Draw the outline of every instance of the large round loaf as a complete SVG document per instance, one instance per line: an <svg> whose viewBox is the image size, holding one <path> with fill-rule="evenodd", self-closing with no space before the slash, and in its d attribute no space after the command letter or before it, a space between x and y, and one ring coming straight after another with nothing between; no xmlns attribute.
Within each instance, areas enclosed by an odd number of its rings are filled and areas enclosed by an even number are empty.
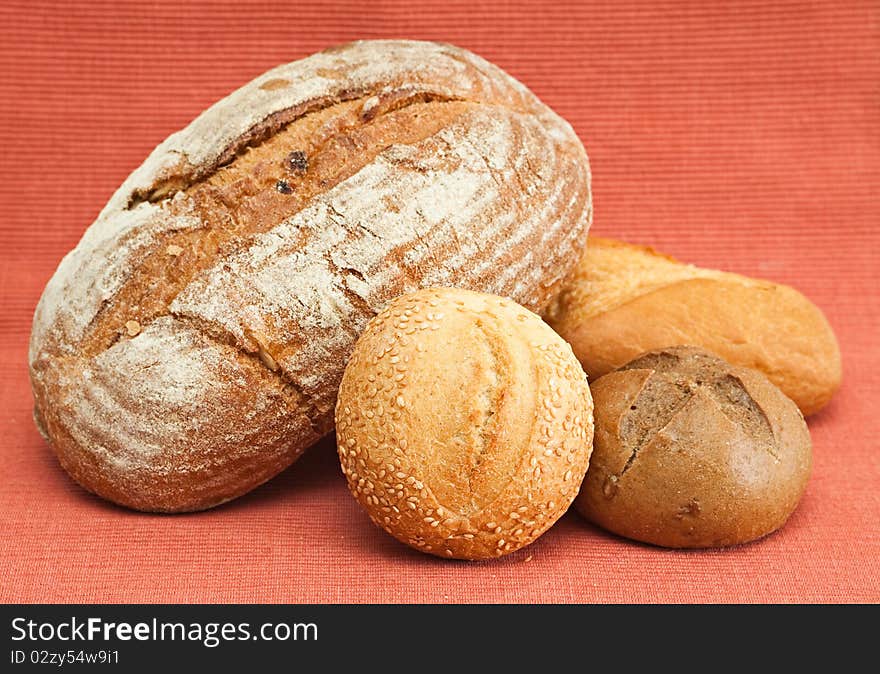
<svg viewBox="0 0 880 674"><path fill-rule="evenodd" d="M122 185L49 282L36 311L29 349L36 420L67 471L84 487L119 504L155 512L205 509L241 495L287 467L311 444L331 430L336 391L348 356L364 325L392 298L426 285L451 285L507 296L535 311L542 308L578 259L591 219L588 158L571 127L510 76L474 54L448 45L406 41L362 41L332 49L267 72L207 110L185 129L167 138Z"/></svg>

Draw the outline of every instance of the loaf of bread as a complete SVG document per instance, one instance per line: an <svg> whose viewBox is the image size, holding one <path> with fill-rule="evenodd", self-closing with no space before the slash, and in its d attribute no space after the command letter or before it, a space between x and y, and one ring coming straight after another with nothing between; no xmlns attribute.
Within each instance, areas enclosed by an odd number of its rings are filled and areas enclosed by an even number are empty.
<svg viewBox="0 0 880 674"><path fill-rule="evenodd" d="M372 321L358 341L342 380L336 412L337 447L351 492L377 524L399 540L426 553L464 559L483 559L505 555L534 541L565 512L576 495L588 465L592 444L592 404L586 377L569 346L536 315L513 302L494 296L449 288L430 288L396 299Z"/></svg>
<svg viewBox="0 0 880 674"><path fill-rule="evenodd" d="M68 472L86 488L119 504L150 511L188 511L214 506L250 490L291 464L306 447L331 430L336 393L347 357L364 326L391 298L429 284L457 285L508 296L534 310L542 309L579 258L591 217L588 158L571 127L510 76L475 55L449 45L407 41L362 41L338 47L269 71L205 111L185 129L167 138L118 190L48 284L36 310L30 345L30 368L37 422Z"/></svg>
<svg viewBox="0 0 880 674"><path fill-rule="evenodd" d="M809 479L811 464L811 442L806 424L796 405L757 371L731 365L709 353L692 347L677 347L650 352L594 382L595 442L589 470L575 505L589 519L612 532L637 540L669 547L713 547L744 543L766 535L783 525L797 505Z"/></svg>
<svg viewBox="0 0 880 674"><path fill-rule="evenodd" d="M792 287L681 263L650 248L590 236L586 254L544 317L569 342L591 379L602 376L648 350L686 344L703 347L733 363L760 370L800 407L805 416L816 412L827 403L841 383L841 358L836 338L821 310Z"/></svg>

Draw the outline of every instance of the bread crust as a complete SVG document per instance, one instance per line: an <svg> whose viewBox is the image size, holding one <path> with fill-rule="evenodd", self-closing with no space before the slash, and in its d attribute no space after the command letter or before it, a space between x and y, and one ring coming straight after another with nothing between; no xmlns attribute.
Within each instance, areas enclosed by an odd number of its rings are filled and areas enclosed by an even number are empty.
<svg viewBox="0 0 880 674"><path fill-rule="evenodd" d="M681 548L718 547L744 543L765 536L783 525L796 507L806 487L811 469L811 440L799 408L761 373L729 364L707 352L691 347L675 347L651 352L593 382L595 437L590 467L576 501L576 509L588 519L610 531L629 538L661 546Z"/></svg>
<svg viewBox="0 0 880 674"><path fill-rule="evenodd" d="M337 447L350 490L378 527L417 550L444 557L482 560L508 554L534 541L569 508L586 471L592 446L592 405L587 379L567 344L534 314L504 298L449 288L429 288L396 299L369 324L357 344L343 376L336 412Z"/></svg>
<svg viewBox="0 0 880 674"><path fill-rule="evenodd" d="M464 50L449 45L406 41L364 41L338 47L269 71L205 111L185 129L171 136L126 180L51 279L35 312L29 360L37 416L62 464L82 486L117 503L143 510L172 512L205 509L244 493L292 463L306 447L331 430L336 392L346 358L365 323L392 297L428 284L445 283L507 295L536 310L544 306L578 258L591 218L588 159L572 128L500 69Z"/></svg>
<svg viewBox="0 0 880 674"><path fill-rule="evenodd" d="M587 250L574 272L545 314L547 321L569 342L591 379L598 378L651 349L688 344L705 348L733 363L761 371L808 415L824 407L839 387L842 376L840 350L835 336L822 311L794 288L685 264L649 248L590 236Z"/></svg>

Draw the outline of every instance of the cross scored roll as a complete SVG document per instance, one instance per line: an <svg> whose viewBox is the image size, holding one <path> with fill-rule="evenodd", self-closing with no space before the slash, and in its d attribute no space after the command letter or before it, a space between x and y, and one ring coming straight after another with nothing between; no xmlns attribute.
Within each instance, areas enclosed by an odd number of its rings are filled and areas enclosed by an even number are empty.
<svg viewBox="0 0 880 674"><path fill-rule="evenodd" d="M51 279L35 312L29 359L37 423L71 476L89 490L125 506L152 511L187 511L211 507L245 493L291 464L307 447L332 429L333 408L345 361L365 324L392 298L425 285L452 285L508 296L534 311L543 307L578 259L592 217L587 156L570 126L509 75L479 57L450 45L405 41L364 41L338 47L269 71L205 111L185 129L169 137L126 180Z"/></svg>

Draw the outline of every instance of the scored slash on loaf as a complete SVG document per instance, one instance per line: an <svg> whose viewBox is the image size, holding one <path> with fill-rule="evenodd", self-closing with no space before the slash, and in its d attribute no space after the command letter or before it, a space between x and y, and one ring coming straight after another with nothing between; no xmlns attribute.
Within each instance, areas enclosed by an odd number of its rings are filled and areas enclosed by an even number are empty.
<svg viewBox="0 0 880 674"><path fill-rule="evenodd" d="M544 307L579 256L592 217L587 157L572 128L505 72L469 52L448 45L407 41L363 41L335 48L270 71L206 110L186 129L169 137L122 185L49 282L36 311L29 349L36 420L67 471L84 487L117 503L144 510L181 511L208 508L240 495L278 473L332 427L332 411L345 361L363 327L391 298L428 284L454 285L508 296L536 311Z"/></svg>

